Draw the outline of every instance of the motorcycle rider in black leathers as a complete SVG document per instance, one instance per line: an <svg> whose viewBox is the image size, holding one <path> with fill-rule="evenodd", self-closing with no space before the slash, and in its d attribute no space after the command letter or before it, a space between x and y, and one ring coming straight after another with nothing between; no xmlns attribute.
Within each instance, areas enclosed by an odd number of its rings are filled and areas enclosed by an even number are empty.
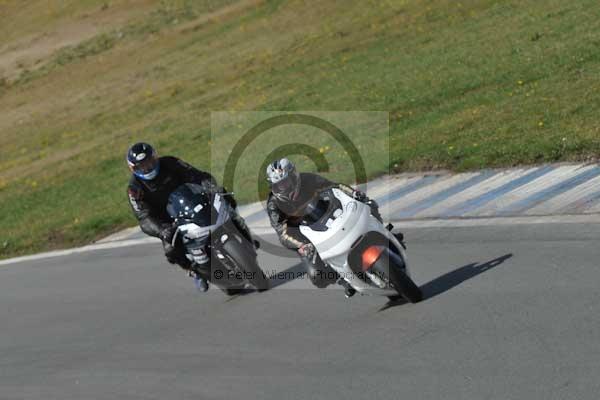
<svg viewBox="0 0 600 400"><path fill-rule="evenodd" d="M309 278L316 287L323 288L337 281L339 277L335 271L323 263L312 244L299 230L299 225L302 220L305 207L320 191L332 188L337 188L353 198L370 206L372 215L381 220L376 202L368 198L364 193L344 184L334 183L316 174L308 173L299 173L292 162L284 158L271 163L267 168L267 176L271 189L267 203L267 210L271 225L276 231L283 246L298 252L305 267ZM345 281L339 281L345 287L348 298L355 293L349 285L344 285Z"/></svg>
<svg viewBox="0 0 600 400"><path fill-rule="evenodd" d="M156 237L162 240L165 256L170 263L177 264L182 268L189 271L192 267L191 261L186 257L184 249L180 241L172 244L173 237L176 229L171 218L166 211L166 205L170 194L181 185L185 183L194 183L205 187L207 191L226 192L223 188L218 186L211 174L197 169L176 157L166 156L159 158L153 147L146 143L138 143L130 147L127 156L128 165L132 173L127 189L129 202L143 232L150 236ZM255 243L244 220L236 212L232 214L232 220L242 235L252 243ZM211 277L199 275L195 270L198 283L198 287L204 291L208 289L207 280ZM234 198L230 196L231 205L236 209L236 204Z"/></svg>

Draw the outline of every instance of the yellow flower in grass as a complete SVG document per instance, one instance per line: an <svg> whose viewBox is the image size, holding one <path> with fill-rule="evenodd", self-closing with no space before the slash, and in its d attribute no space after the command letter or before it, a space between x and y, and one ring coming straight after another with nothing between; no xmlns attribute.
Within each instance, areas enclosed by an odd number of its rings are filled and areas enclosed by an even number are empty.
<svg viewBox="0 0 600 400"><path fill-rule="evenodd" d="M543 121L539 121L538 123L538 127L543 127L544 126L544 122Z"/></svg>

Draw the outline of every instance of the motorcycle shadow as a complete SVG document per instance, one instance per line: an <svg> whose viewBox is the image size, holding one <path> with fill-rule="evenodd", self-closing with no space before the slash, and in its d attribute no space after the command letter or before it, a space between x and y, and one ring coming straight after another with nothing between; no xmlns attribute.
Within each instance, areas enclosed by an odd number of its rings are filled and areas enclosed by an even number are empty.
<svg viewBox="0 0 600 400"><path fill-rule="evenodd" d="M304 277L306 273L304 265L301 263L299 263L282 271L273 274L269 279L269 286L270 290L299 278Z"/></svg>
<svg viewBox="0 0 600 400"><path fill-rule="evenodd" d="M423 293L423 301L426 301L439 295L478 275L498 266L507 260L513 257L513 253L509 253L481 264L477 263L471 263L458 268L434 279L424 284L420 288ZM408 303L405 299L400 296L396 298L392 299L382 307L379 311L383 311L393 307L399 306Z"/></svg>
<svg viewBox="0 0 600 400"><path fill-rule="evenodd" d="M244 296L248 295L252 293L260 293L256 290L252 289L248 289L241 291L234 294L228 294L226 298L225 303L236 300L237 299Z"/></svg>
<svg viewBox="0 0 600 400"><path fill-rule="evenodd" d="M306 277L306 271L304 266L301 262L295 265L284 270L273 273L268 277L269 281L269 287L267 291L270 291L277 287L284 285L297 279L304 278ZM253 289L248 289L230 296L226 301L231 301L242 296L254 293L260 293L260 291Z"/></svg>
<svg viewBox="0 0 600 400"><path fill-rule="evenodd" d="M269 286L268 291L272 290L277 287L285 284L305 276L306 272L303 263L299 263L282 271L277 272L270 276L268 276L269 282ZM247 289L233 295L229 295L226 302L232 301L238 298L254 293L260 293L260 291L253 289Z"/></svg>

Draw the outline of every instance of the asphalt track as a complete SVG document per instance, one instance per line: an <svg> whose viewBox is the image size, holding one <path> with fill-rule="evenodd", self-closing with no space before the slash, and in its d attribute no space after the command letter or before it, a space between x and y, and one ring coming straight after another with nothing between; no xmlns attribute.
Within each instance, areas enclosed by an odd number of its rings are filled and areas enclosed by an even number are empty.
<svg viewBox="0 0 600 400"><path fill-rule="evenodd" d="M274 279L275 289L230 299L214 288L205 294L199 294L186 276L163 262L160 247L155 243L0 266L0 399L298 399L596 399L600 390L600 276L598 243L600 224L538 224L532 225L450 228L444 227L406 230L414 280L423 287L427 299L419 304L386 303L386 298L359 296L346 300L339 289L313 290L304 279ZM297 272L292 261L261 255L264 269Z"/></svg>

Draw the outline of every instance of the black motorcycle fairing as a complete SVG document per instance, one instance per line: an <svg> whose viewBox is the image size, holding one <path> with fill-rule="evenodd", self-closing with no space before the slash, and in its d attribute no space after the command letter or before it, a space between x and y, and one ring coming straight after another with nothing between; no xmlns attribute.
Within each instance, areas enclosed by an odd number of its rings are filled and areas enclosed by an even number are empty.
<svg viewBox="0 0 600 400"><path fill-rule="evenodd" d="M216 192L210 192L201 186L193 184L184 184L171 193L167 207L168 212L178 229L173 241L180 240L185 248L187 258L192 260L192 269L221 289L244 289L249 284L259 290L266 290L268 286L268 281L258 265L256 258L256 252L253 246L238 229L232 218L232 204L226 193Z"/></svg>
<svg viewBox="0 0 600 400"><path fill-rule="evenodd" d="M167 212L175 222L179 225L183 223L190 222L202 227L214 225L217 221L218 217L218 211L213 206L213 198L214 194L209 193L201 186L196 184L186 183L178 188L170 194L167 206Z"/></svg>

